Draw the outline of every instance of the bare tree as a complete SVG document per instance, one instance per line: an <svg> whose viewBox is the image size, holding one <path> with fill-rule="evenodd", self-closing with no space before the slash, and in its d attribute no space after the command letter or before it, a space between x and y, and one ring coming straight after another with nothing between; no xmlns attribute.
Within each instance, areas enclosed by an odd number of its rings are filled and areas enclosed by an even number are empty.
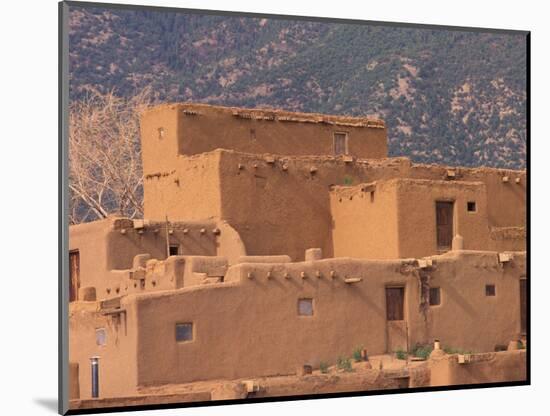
<svg viewBox="0 0 550 416"><path fill-rule="evenodd" d="M142 170L140 144L139 115L151 102L150 90L146 89L129 99L117 97L113 91L103 94L95 90L90 90L86 98L71 103L69 125L69 172L70 206L69 219L72 224L105 218L110 215L117 215L133 218L143 216Z"/></svg>

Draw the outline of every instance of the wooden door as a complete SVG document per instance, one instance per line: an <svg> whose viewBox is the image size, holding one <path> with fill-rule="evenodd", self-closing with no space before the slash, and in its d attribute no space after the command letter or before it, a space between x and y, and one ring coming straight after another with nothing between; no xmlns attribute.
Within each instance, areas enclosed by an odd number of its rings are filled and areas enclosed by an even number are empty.
<svg viewBox="0 0 550 416"><path fill-rule="evenodd" d="M74 301L78 299L78 291L80 286L80 282L79 273L80 272L79 251L71 251L69 254L69 276L70 280L69 285L69 300L70 302Z"/></svg>
<svg viewBox="0 0 550 416"><path fill-rule="evenodd" d="M404 320L404 287L386 287L386 313L388 321Z"/></svg>
<svg viewBox="0 0 550 416"><path fill-rule="evenodd" d="M405 287L386 287L386 308L387 330L387 352L391 353L399 350L403 351L407 351L408 338L407 333L408 330L404 315L404 301Z"/></svg>
<svg viewBox="0 0 550 416"><path fill-rule="evenodd" d="M527 327L527 296L526 279L521 279L520 282L520 319L521 333L526 335Z"/></svg>
<svg viewBox="0 0 550 416"><path fill-rule="evenodd" d="M436 219L437 241L437 246L438 250L447 250L451 248L453 235L453 202L443 201L436 201Z"/></svg>

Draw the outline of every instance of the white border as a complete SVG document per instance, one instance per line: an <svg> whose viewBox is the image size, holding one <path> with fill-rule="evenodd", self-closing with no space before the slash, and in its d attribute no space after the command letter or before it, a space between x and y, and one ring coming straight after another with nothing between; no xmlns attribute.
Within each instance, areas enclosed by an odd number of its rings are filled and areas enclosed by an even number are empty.
<svg viewBox="0 0 550 416"><path fill-rule="evenodd" d="M57 96L57 5L55 0L28 0L3 3L1 31L2 47L2 128L0 136L0 176L2 180L2 266L0 276L0 309L2 318L0 379L3 387L2 414L55 414L57 394ZM547 353L550 343L547 319L550 274L545 260L548 225L549 189L546 157L550 154L550 134L547 128L550 66L548 48L550 43L548 15L544 2L463 0L450 2L397 0L382 2L363 2L348 0L333 2L280 0L262 3L250 0L136 1L144 5L150 5L344 18L526 30L532 30L532 216L532 376L533 386L336 399L153 411L146 415L266 415L314 413L332 415L345 412L461 415L493 414L508 415L542 413L547 406L549 358ZM117 1L131 5L135 1Z"/></svg>

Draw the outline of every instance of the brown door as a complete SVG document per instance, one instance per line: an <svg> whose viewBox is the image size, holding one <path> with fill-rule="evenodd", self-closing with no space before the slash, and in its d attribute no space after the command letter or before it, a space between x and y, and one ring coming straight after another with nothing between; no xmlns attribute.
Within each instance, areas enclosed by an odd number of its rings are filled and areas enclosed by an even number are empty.
<svg viewBox="0 0 550 416"><path fill-rule="evenodd" d="M437 240L437 248L440 250L450 249L452 244L453 232L453 202L443 201L436 201L436 218Z"/></svg>
<svg viewBox="0 0 550 416"><path fill-rule="evenodd" d="M404 320L404 287L386 287L386 313L388 321L400 320Z"/></svg>
<svg viewBox="0 0 550 416"><path fill-rule="evenodd" d="M78 291L80 286L79 271L80 266L79 263L79 251L71 251L69 254L69 276L70 280L69 293L69 298L70 302L74 301L78 299Z"/></svg>
<svg viewBox="0 0 550 416"><path fill-rule="evenodd" d="M391 353L399 350L403 351L407 351L407 324L404 315L404 301L405 287L386 287L386 308L387 330L387 350Z"/></svg>
<svg viewBox="0 0 550 416"><path fill-rule="evenodd" d="M527 303L526 299L527 295L526 288L526 279L521 279L520 282L520 316L521 334L525 334L527 330Z"/></svg>

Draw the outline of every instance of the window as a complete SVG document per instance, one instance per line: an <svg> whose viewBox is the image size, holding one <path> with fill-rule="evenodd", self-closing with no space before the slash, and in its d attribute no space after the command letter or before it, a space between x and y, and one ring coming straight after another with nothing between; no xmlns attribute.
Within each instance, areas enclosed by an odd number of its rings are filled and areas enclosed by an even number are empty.
<svg viewBox="0 0 550 416"><path fill-rule="evenodd" d="M438 287L432 287L434 288L430 288L429 297L429 302L430 306L435 306L440 305L441 301L440 292L440 288Z"/></svg>
<svg viewBox="0 0 550 416"><path fill-rule="evenodd" d="M496 296L496 290L495 285L491 284L489 284L485 286L485 295L488 296Z"/></svg>
<svg viewBox="0 0 550 416"><path fill-rule="evenodd" d="M335 155L341 155L348 154L348 139L347 141L348 136L347 133L343 132L336 132L338 133L334 133L333 140L333 150Z"/></svg>
<svg viewBox="0 0 550 416"><path fill-rule="evenodd" d="M192 341L193 339L193 323L179 323L181 324L176 324L176 341L179 342L183 342Z"/></svg>
<svg viewBox="0 0 550 416"><path fill-rule="evenodd" d="M170 256L174 256L179 254L179 245L175 244L174 245L170 245L169 250L169 254Z"/></svg>
<svg viewBox="0 0 550 416"><path fill-rule="evenodd" d="M304 298L298 300L298 315L305 316L312 316L313 314L313 300L310 298Z"/></svg>
<svg viewBox="0 0 550 416"><path fill-rule="evenodd" d="M106 345L106 332L104 328L100 328L96 329L96 343L98 346L102 346Z"/></svg>
<svg viewBox="0 0 550 416"><path fill-rule="evenodd" d="M476 212L476 202L474 201L470 201L468 202L467 203L467 211L470 212Z"/></svg>

